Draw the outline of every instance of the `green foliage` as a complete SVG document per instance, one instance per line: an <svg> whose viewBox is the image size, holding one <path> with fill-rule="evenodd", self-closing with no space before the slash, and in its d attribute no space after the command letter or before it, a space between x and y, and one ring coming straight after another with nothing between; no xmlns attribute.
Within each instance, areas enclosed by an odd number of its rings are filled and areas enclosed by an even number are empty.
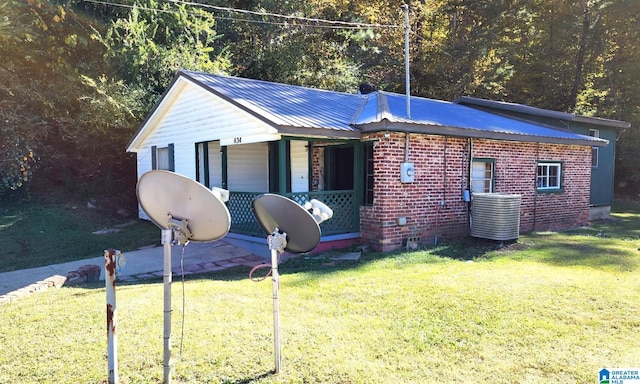
<svg viewBox="0 0 640 384"><path fill-rule="evenodd" d="M35 0L30 2L12 1L6 3L0 10L10 25L0 39L0 54L3 58L3 64L0 68L0 118L2 122L2 159L21 159L31 151L38 155L38 168L26 170L33 173L31 179L31 190L41 194L60 189L76 194L99 189L91 182L101 175L121 175L119 168L107 169L103 166L110 161L103 154L116 152L122 158L122 149L133 129L130 121L123 125L121 120L111 123L107 115L87 115L88 100L95 100L99 95L83 81L86 74L107 70L95 53L99 52L101 45L91 40L90 35L93 31L90 20L69 10L63 6L54 6L46 1ZM114 131L106 132L115 126L124 128L123 135L114 135ZM21 167L13 161L14 167Z"/></svg>
<svg viewBox="0 0 640 384"><path fill-rule="evenodd" d="M29 181L33 173L32 167L36 164L37 159L32 150L22 144L18 138L13 137L9 133L4 131L0 125L0 153L7 157L0 160L0 194L20 188Z"/></svg>
<svg viewBox="0 0 640 384"><path fill-rule="evenodd" d="M230 62L222 49L216 49L215 43L218 38L215 29L215 20L210 13L197 9L189 9L184 5L153 0L149 0L136 3L126 17L115 19L104 35L97 32L92 37L103 43L105 50L104 59L115 71L118 76L141 101L143 108L134 115L141 120L171 81L178 70L185 69L216 73L227 71Z"/></svg>

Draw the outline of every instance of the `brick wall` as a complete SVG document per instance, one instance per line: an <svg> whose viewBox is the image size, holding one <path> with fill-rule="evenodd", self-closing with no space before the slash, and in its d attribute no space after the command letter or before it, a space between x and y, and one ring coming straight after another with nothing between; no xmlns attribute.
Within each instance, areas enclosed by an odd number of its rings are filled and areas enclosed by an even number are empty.
<svg viewBox="0 0 640 384"><path fill-rule="evenodd" d="M311 177L312 191L320 191L325 190L324 181L324 147L313 146L312 149L311 159L312 173Z"/></svg>
<svg viewBox="0 0 640 384"><path fill-rule="evenodd" d="M468 207L463 198L463 190L468 189L470 146L469 139L430 135L410 134L408 151L405 155L405 133L390 133L387 137L381 132L362 135L364 140L375 140L374 151L375 170L374 205L360 208L361 240L375 250L385 252L400 248L409 236L419 236L423 243L433 243L437 238L442 240L468 235ZM473 139L471 146L474 158L495 158L495 192L520 194L522 198L520 231L525 232L536 230L560 230L588 224L589 214L591 147ZM537 160L563 161L563 191L559 193L536 193ZM415 166L415 181L411 183L400 183L400 166L406 157ZM406 218L406 225L398 225L398 218Z"/></svg>

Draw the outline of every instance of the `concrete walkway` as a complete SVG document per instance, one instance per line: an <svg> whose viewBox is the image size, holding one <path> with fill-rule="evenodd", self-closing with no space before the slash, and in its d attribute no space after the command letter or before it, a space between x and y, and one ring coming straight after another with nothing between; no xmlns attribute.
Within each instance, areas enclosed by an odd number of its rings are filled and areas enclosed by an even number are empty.
<svg viewBox="0 0 640 384"><path fill-rule="evenodd" d="M226 237L224 239L209 243L190 243L185 247L180 245L172 246L172 270L174 274L180 275L184 269L184 275L211 272L237 266L244 265L252 267L270 261L270 253L265 238L264 243L251 242L241 239ZM104 280L104 254L82 260L34 268L0 273L0 304L17 299L28 294L52 287L58 287L64 285L67 280L68 273L75 271L86 265L97 265L101 269L100 280ZM164 249L161 245L128 252L122 252L127 261L123 268L117 272L117 279L124 281L134 281L140 279L163 277L163 269ZM181 258L184 250L184 259Z"/></svg>

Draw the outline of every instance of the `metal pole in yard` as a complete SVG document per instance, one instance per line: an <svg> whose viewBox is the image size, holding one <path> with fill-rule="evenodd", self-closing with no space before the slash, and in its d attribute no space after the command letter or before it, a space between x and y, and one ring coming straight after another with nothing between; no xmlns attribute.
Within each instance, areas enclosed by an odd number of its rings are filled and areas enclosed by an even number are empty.
<svg viewBox="0 0 640 384"><path fill-rule="evenodd" d="M110 249L104 251L105 265L105 278L107 305L106 304L107 326L108 352L108 384L117 384L119 380L118 378L117 359L117 331L116 300L115 288L116 280L116 256L121 251Z"/></svg>
<svg viewBox="0 0 640 384"><path fill-rule="evenodd" d="M164 249L163 275L164 293L164 342L163 365L163 384L170 384L172 379L171 364L171 289L172 273L171 250L173 238L173 231L170 229L162 229L162 241Z"/></svg>
<svg viewBox="0 0 640 384"><path fill-rule="evenodd" d="M280 372L281 360L281 350L280 331L279 308L279 285L278 262L278 252L275 248L271 250L272 274L273 309L274 323L274 342L275 372L276 374Z"/></svg>
<svg viewBox="0 0 640 384"><path fill-rule="evenodd" d="M411 119L410 100L410 78L409 45L409 36L410 32L409 19L409 8L408 4L403 4L401 7L404 11L405 42L405 64L406 102L406 118Z"/></svg>

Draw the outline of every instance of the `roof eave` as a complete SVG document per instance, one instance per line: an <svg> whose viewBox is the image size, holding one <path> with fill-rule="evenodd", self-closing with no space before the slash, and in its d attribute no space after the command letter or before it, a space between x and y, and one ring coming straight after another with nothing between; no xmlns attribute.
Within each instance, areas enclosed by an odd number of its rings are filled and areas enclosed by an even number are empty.
<svg viewBox="0 0 640 384"><path fill-rule="evenodd" d="M591 117L575 115L572 121L595 125L606 126L622 129L630 128L631 124L625 121L608 119L603 118Z"/></svg>
<svg viewBox="0 0 640 384"><path fill-rule="evenodd" d="M474 129L437 125L418 124L406 123L395 123L384 120L380 122L364 124L357 127L364 133L369 132L389 131L453 136L468 138L474 138L526 142L586 146L595 147L593 146L602 147L608 145L608 140L600 139L571 139L543 136L518 134L514 134L503 132L491 132Z"/></svg>
<svg viewBox="0 0 640 384"><path fill-rule="evenodd" d="M135 134L129 142L126 147L126 152L136 152L134 145L140 140L149 123L155 116L167 96L173 89L174 85L179 81L180 77L180 72L174 76L174 77L169 85L158 99L153 107L142 122L139 127Z"/></svg>
<svg viewBox="0 0 640 384"><path fill-rule="evenodd" d="M580 122L581 123L625 129L630 127L630 123L624 121L618 120L578 115L564 112L545 109L519 104L476 98L468 96L463 96L454 100L453 103L480 106L508 111L568 121Z"/></svg>
<svg viewBox="0 0 640 384"><path fill-rule="evenodd" d="M361 139L361 132L358 130L345 130L316 127L307 127L285 126L281 125L276 127L279 134L298 136L303 136L312 138L329 139Z"/></svg>

